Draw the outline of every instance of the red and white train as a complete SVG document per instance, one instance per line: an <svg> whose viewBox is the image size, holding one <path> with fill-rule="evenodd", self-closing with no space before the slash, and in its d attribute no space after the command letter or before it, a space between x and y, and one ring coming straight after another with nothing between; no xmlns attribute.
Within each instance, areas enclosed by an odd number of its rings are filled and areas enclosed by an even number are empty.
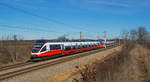
<svg viewBox="0 0 150 82"><path fill-rule="evenodd" d="M84 51L89 50L100 48L104 47L103 46L102 42L97 41L93 42L48 42L44 40L40 40L36 42L33 46L31 54L31 60L37 59L40 58L55 56L64 55L68 54L68 55L70 54Z"/></svg>

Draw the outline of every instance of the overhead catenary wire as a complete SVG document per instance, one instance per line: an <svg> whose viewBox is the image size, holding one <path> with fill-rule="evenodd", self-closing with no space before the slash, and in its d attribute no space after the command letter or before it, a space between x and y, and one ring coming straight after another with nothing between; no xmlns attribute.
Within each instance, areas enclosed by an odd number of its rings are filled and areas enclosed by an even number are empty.
<svg viewBox="0 0 150 82"><path fill-rule="evenodd" d="M12 32L16 31L14 32L20 31L26 33L28 33L41 34L39 35L43 34L41 35L45 34L43 35L47 34L49 37L49 35L54 36L56 36L57 33L60 37L61 35L59 34L64 34L68 36L68 35L73 34L79 33L77 32L60 32L45 30L37 28L36 29L23 27L21 26L14 25L0 24L0 28L1 26L2 28L1 27L0 30L6 30ZM50 32L56 33L54 34L56 35L51 35ZM6 29L7 28L9 29Z"/></svg>
<svg viewBox="0 0 150 82"><path fill-rule="evenodd" d="M3 6L4 6L11 9L21 12L25 14L29 14L28 15L36 17L41 19L46 20L50 22L53 22L59 24L64 25L70 28L77 29L79 29L81 32L81 28L83 31L87 31L88 33L92 33L86 29L82 27L78 27L68 24L64 23L64 22L53 19L43 16L42 16L38 14L32 13L23 9L15 7L5 3L0 2L0 5ZM55 31L51 31L48 29L49 30L36 29L38 28L34 29L33 28L29 29L32 30L36 31L34 30L42 32L41 31L48 33L50 32L59 33L60 35L60 32ZM12 27L16 27L14 28L18 27L17 28L19 27L19 29L21 28L18 26L14 25L16 26L10 26ZM26 31L26 28L22 27L21 29L25 29ZM8 28L9 26L8 25L4 26ZM73 33L71 32L67 34ZM63 32L62 31L62 33L63 33ZM64 33L65 35L65 32Z"/></svg>
<svg viewBox="0 0 150 82"><path fill-rule="evenodd" d="M19 31L27 33L31 32L31 31L29 30L24 30L14 29L10 29L0 28L0 30L5 30L9 31L13 33L13 31ZM43 32L36 31L32 31L33 32L31 33L40 34ZM10 26L9 25L9 27L10 27ZM7 28L7 27L6 26L6 28Z"/></svg>
<svg viewBox="0 0 150 82"><path fill-rule="evenodd" d="M20 28L21 29L15 29L19 27L17 27L9 25L0 25L1 26L3 26L3 28L0 28L0 30L6 30L12 32L13 33L14 31L16 35L16 32L18 35L17 31L28 34L30 33L37 34L39 34L37 36L39 36L40 33L40 35L44 35L42 34L46 35L44 34L46 31L45 32L41 31L36 31L25 29ZM54 37L55 36L56 36L56 34L60 34L61 33L56 33L55 35L50 35ZM49 32L47 31L47 35L50 36ZM11 29L6 29L6 28L10 28Z"/></svg>
<svg viewBox="0 0 150 82"><path fill-rule="evenodd" d="M32 13L20 8L15 7L5 3L0 2L0 5L4 6L8 8L13 9L17 11L22 12L22 13L27 14L32 16L37 17L41 19L46 20L50 22L53 22L59 24L64 25L70 28L77 29L81 30L82 29L85 31L89 31L87 29L75 26L68 24L64 23L64 22L53 19L43 16L42 16L38 14Z"/></svg>
<svg viewBox="0 0 150 82"><path fill-rule="evenodd" d="M32 29L34 28L29 28L21 26L13 25L1 24L0 25L1 27L5 27L9 28L13 29L11 28L16 29L24 30L37 32L43 32L41 31L45 32L49 32L47 33L52 32L56 33L60 33L62 32L53 31L40 29L38 28L34 29L36 28Z"/></svg>

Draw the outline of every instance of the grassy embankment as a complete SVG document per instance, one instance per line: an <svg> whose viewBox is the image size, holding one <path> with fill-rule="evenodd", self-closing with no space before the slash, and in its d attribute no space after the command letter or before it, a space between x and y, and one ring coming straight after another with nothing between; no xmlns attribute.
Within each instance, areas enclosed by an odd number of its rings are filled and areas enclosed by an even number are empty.
<svg viewBox="0 0 150 82"><path fill-rule="evenodd" d="M84 70L81 71L82 78L80 79L84 82L150 82L150 52L148 48L144 47L143 46L138 44L135 44L131 43L133 44L124 45L122 51L118 53L114 56L108 59L103 62L99 61L95 62L94 64L90 66L86 66Z"/></svg>

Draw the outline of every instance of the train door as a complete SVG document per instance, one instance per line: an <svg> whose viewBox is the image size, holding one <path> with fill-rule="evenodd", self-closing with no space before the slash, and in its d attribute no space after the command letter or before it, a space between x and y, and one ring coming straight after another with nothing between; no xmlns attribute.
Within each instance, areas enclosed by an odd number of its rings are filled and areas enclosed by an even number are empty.
<svg viewBox="0 0 150 82"><path fill-rule="evenodd" d="M61 47L62 51L62 55L64 55L64 44L62 44Z"/></svg>

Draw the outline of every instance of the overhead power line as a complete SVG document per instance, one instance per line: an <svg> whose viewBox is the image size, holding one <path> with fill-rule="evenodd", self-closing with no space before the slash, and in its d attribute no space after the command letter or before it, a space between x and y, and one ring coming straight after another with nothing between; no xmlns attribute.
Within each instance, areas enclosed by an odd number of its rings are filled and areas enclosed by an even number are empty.
<svg viewBox="0 0 150 82"><path fill-rule="evenodd" d="M14 25L12 25L0 24L1 27L6 27L11 29L14 28L12 29L17 29L30 31L34 32L32 31L37 32L45 32L50 33L48 32L60 33L60 32L55 31L45 30L37 28L36 29L34 28L28 28L20 26Z"/></svg>
<svg viewBox="0 0 150 82"><path fill-rule="evenodd" d="M67 33L67 35L74 34L74 33L78 33L79 32L61 32L53 31L45 30L37 28L35 29L36 28L32 29L34 28L28 28L20 26L14 25L12 25L0 24L0 27L4 27L2 28L0 28L0 30L5 30L13 32L13 31L17 32L16 31L26 32L30 33L28 32L39 34L43 34L44 33L48 35L50 35L50 32L56 33L52 36L55 36L55 34L66 34Z"/></svg>
<svg viewBox="0 0 150 82"><path fill-rule="evenodd" d="M79 30L83 29L84 31L88 31L88 30L84 28L78 27L68 24L65 23L57 20L46 17L33 13L27 11L19 8L17 8L8 4L4 3L1 3L0 1L0 5L7 7L11 9L14 9L15 10L23 13L26 14L36 17L40 18L44 20L51 21L49 22L54 22L58 24L61 24L74 29L81 29Z"/></svg>

